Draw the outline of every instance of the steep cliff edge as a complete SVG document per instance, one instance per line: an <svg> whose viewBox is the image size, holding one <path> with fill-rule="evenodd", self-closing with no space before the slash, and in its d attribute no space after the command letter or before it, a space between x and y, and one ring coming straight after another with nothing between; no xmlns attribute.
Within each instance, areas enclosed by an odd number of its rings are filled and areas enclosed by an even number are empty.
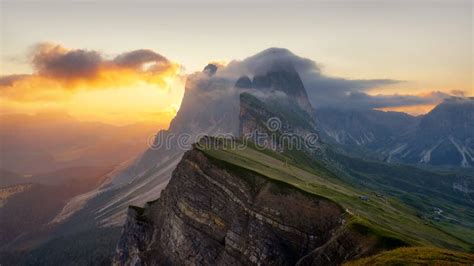
<svg viewBox="0 0 474 266"><path fill-rule="evenodd" d="M243 265L252 264L293 265L299 262L303 265L322 262L336 264L348 259L370 253L377 242L347 227L346 222L349 216L340 205L328 199L298 189L288 184L267 178L261 175L209 157L197 148L186 153L174 172L171 181L158 200L147 204L144 209L133 207L129 209L128 217L114 260L114 265L159 265L168 264L181 265L185 264L208 265Z"/></svg>
<svg viewBox="0 0 474 266"><path fill-rule="evenodd" d="M428 223L417 215L415 211L393 198L362 196L370 191L349 186L322 167L315 165L311 168L292 160L284 154L267 149L262 150L253 144L237 139L205 137L195 144L192 150L187 152L173 173L171 180L159 199L149 203L143 208L131 207L114 258L114 265L246 265L251 264L274 265L339 265L350 260L373 255L383 251L405 246L422 246L446 248L456 250L470 250L470 244Z"/></svg>

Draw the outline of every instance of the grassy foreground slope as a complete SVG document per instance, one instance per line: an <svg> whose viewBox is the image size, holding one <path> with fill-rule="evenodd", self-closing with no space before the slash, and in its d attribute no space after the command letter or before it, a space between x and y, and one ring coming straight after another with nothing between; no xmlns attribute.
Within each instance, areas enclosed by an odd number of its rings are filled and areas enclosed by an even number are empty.
<svg viewBox="0 0 474 266"><path fill-rule="evenodd" d="M204 142L199 142L196 147L210 157L257 173L272 179L280 181L310 193L325 197L342 205L352 217L347 226L358 226L362 225L373 233L392 237L413 246L432 246L465 251L472 249L470 244L428 223L416 215L416 211L395 199L387 197L371 197L365 200L364 196L372 192L346 185L322 166L314 167L306 167L294 164L291 159L273 151L260 149L248 145L244 148L238 146L239 140L223 139L213 139L207 138Z"/></svg>
<svg viewBox="0 0 474 266"><path fill-rule="evenodd" d="M383 266L390 265L470 265L474 264L474 254L471 254L458 252L436 248L424 247L409 247L407 248L399 248L394 250L388 251L366 258L360 259L346 263L344 266L369 266L379 265Z"/></svg>

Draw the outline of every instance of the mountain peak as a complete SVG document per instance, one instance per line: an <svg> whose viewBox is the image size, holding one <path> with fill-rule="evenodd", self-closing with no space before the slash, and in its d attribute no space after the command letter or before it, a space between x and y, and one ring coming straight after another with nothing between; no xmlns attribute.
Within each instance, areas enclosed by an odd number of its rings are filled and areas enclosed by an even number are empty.
<svg viewBox="0 0 474 266"><path fill-rule="evenodd" d="M217 71L218 67L214 64L208 64L203 70L203 72L209 75L210 76L214 75Z"/></svg>
<svg viewBox="0 0 474 266"><path fill-rule="evenodd" d="M235 87L240 88L251 88L252 86L252 80L247 76L242 76L236 81L235 86Z"/></svg>

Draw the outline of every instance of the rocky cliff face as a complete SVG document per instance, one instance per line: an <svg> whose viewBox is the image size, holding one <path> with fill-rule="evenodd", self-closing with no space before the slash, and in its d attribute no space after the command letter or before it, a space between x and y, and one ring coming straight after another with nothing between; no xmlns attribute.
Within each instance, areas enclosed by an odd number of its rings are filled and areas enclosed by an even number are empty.
<svg viewBox="0 0 474 266"><path fill-rule="evenodd" d="M315 120L313 114L313 109L307 97L306 91L298 73L296 73L290 65L285 69L275 69L263 75L256 75L252 80L245 76L238 79L235 85L236 88L252 88L240 94L239 132L239 136L247 139L251 139L254 143L279 152L292 149L298 144L298 150L305 150L313 155L316 150L320 150L322 146L317 132ZM310 139L312 142L310 146L305 141Z"/></svg>
<svg viewBox="0 0 474 266"><path fill-rule="evenodd" d="M248 76L243 76L238 79L235 85L238 88L242 88L253 89L267 96L272 93L279 92L280 97L287 97L287 100L292 100L296 102L302 110L312 115L313 109L310 103L303 83L299 75L290 63L282 66L272 66L269 71L263 74L255 75L252 81Z"/></svg>
<svg viewBox="0 0 474 266"><path fill-rule="evenodd" d="M344 222L348 216L339 205L327 199L309 194L289 185L268 179L259 175L208 157L201 151L194 149L186 153L174 172L171 181L158 200L147 204L144 209L134 207L129 209L128 217L114 260L114 265L246 265L253 264L276 265L307 265L321 263L337 264L370 251L369 241L361 241L362 237L346 228Z"/></svg>
<svg viewBox="0 0 474 266"><path fill-rule="evenodd" d="M324 148L321 142L311 115L304 110L294 101L288 99L284 100L278 99L260 99L249 93L244 93L240 95L239 135L243 138L249 139L253 142L263 147L280 152L287 150L300 150L312 155Z"/></svg>

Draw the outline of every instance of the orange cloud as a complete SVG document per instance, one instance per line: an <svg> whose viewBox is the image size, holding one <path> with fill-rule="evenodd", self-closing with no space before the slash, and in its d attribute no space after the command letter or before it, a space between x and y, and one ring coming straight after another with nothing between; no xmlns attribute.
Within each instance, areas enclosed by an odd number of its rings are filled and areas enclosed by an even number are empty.
<svg viewBox="0 0 474 266"><path fill-rule="evenodd" d="M75 90L88 90L129 87L140 84L152 85L166 90L174 78L179 74L180 66L170 61L163 56L151 50L142 49L123 53L112 59L106 59L99 52L79 49L68 49L58 44L42 43L34 46L31 55L31 63L35 73L28 75L12 75L0 77L0 97L5 99L21 101L42 101L62 99Z"/></svg>

